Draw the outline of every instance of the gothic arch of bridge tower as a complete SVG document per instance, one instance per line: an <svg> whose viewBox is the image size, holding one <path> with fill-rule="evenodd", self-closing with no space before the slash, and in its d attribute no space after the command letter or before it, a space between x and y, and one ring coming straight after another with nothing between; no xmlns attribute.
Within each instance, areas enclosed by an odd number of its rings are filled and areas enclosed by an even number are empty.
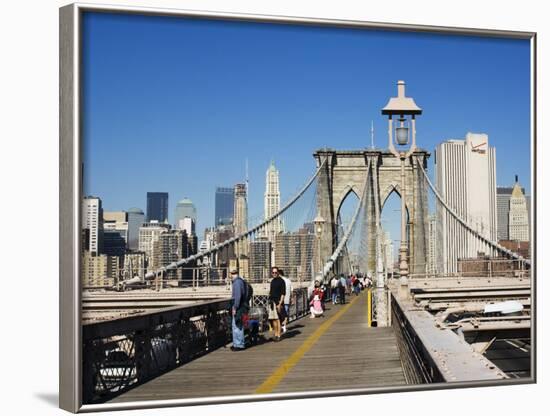
<svg viewBox="0 0 550 416"><path fill-rule="evenodd" d="M346 151L330 149L319 149L314 154L318 167L322 166L317 179L317 211L325 221L321 236L321 256L325 259L330 257L338 243L337 235L338 213L343 202L350 192L360 195L367 173L369 173L367 183L363 228L365 235L360 237L366 241L366 253L358 253L367 258L365 272L375 273L376 265L376 240L381 211L390 193L395 192L402 198L400 160L387 150L358 150ZM405 162L405 203L408 214L410 269L410 273L425 273L427 261L428 233L428 188L421 169L414 160L418 159L425 169L430 155L426 150L417 149ZM366 172L369 168L369 160L371 172Z"/></svg>

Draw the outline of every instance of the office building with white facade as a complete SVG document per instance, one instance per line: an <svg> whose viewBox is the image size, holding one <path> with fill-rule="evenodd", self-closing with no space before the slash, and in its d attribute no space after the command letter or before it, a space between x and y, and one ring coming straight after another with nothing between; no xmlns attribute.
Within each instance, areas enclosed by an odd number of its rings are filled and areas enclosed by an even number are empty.
<svg viewBox="0 0 550 416"><path fill-rule="evenodd" d="M83 246L83 251L89 251L91 255L98 255L103 252L103 215L102 202L100 198L92 196L87 196L83 198L82 207L82 229L86 231L87 238Z"/></svg>
<svg viewBox="0 0 550 416"><path fill-rule="evenodd" d="M184 217L184 218L179 219L175 227L177 230L186 231L187 235L191 236L196 234L195 229L195 220L192 218L188 217Z"/></svg>
<svg viewBox="0 0 550 416"><path fill-rule="evenodd" d="M435 152L435 167L436 185L445 202L465 221L480 234L493 241L497 240L496 168L496 152L494 147L489 146L487 134L467 133L465 140L448 140L438 145ZM473 258L483 254L492 255L487 249L441 206L437 204L437 219L438 239L437 244L438 259L437 263L443 273L457 273L457 262L459 258Z"/></svg>
<svg viewBox="0 0 550 416"><path fill-rule="evenodd" d="M529 220L527 202L524 194L518 182L515 183L509 204L509 215L508 219L509 229L509 240L516 241L529 241Z"/></svg>

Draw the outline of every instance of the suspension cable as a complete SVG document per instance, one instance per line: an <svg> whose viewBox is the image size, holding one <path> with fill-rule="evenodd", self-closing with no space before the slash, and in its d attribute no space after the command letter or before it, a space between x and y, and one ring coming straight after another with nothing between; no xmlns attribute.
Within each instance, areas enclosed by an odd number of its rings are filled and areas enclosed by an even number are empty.
<svg viewBox="0 0 550 416"><path fill-rule="evenodd" d="M355 224L360 212L364 202L367 188L368 180L370 172L371 161L369 160L366 173L365 181L362 192L361 197L359 201L350 223L342 239L333 253L324 266L322 276L323 280L327 275L330 270L340 254L343 248L346 244L354 228Z"/></svg>
<svg viewBox="0 0 550 416"><path fill-rule="evenodd" d="M147 273L144 278L146 280L155 278L159 274L167 271L176 269L190 262L197 260L214 253L223 248L231 244L250 236L261 228L269 224L278 218L294 204L309 188L313 182L318 176L326 161L325 159L320 165L312 176L293 198L282 207L279 211L256 226L245 231L240 234L215 245L211 248L200 253L184 258L151 272Z"/></svg>
<svg viewBox="0 0 550 416"><path fill-rule="evenodd" d="M437 190L429 178L418 157L415 158L415 159L430 187L441 204L456 220L472 234L496 250L507 255L512 258L522 261L527 265L531 264L530 260L526 259L520 255L508 249L494 241L490 240L475 230L465 221L451 208L448 205L441 195Z"/></svg>

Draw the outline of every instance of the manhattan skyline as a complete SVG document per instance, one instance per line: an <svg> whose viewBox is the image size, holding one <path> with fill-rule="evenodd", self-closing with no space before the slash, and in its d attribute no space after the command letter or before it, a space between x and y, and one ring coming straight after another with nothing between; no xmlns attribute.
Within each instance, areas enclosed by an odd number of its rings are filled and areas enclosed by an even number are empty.
<svg viewBox="0 0 550 416"><path fill-rule="evenodd" d="M197 233L213 225L215 186L232 186L245 180L245 162L248 158L250 176L248 208L251 217L262 215L265 171L273 158L279 170L282 205L316 170L312 154L317 148L358 149L370 147L370 125L374 122L376 148L387 147L387 124L379 111L393 94L396 80L405 79L408 93L424 111L417 124L418 146L432 152L429 171L433 173L433 150L438 143L451 138L464 138L467 132L487 133L491 145L496 147L497 186L510 186L516 173L530 195L530 125L529 94L530 88L529 41L337 28L321 28L241 22L203 21L166 17L123 16L89 13L84 16L84 177L84 192L102 197L105 210L126 210L134 205L145 210L146 192L169 192L169 219L172 223L176 202L186 196L198 207Z"/></svg>

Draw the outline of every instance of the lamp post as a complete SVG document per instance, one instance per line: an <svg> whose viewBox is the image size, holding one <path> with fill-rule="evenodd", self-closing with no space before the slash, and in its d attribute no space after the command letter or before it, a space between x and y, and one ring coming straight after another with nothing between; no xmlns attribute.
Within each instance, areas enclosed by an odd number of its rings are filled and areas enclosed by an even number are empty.
<svg viewBox="0 0 550 416"><path fill-rule="evenodd" d="M388 147L390 151L396 158L400 159L401 171L401 240L399 252L400 290L400 297L408 295L408 276L409 272L408 257L408 249L406 227L406 192L405 169L405 162L416 149L416 141L415 116L422 114L422 109L416 105L413 98L405 96L405 82L400 80L397 84L398 93L397 97L392 97L387 104L382 110L382 114L388 116ZM397 124L394 129L393 116L397 117ZM412 139L412 143L408 149L406 147ZM394 131L395 129L395 145L394 142Z"/></svg>
<svg viewBox="0 0 550 416"><path fill-rule="evenodd" d="M324 218L319 214L317 214L317 215L313 221L318 241L318 250L319 268L319 272L322 273L322 268L323 266L321 256L321 236L323 231L323 227L325 222Z"/></svg>

